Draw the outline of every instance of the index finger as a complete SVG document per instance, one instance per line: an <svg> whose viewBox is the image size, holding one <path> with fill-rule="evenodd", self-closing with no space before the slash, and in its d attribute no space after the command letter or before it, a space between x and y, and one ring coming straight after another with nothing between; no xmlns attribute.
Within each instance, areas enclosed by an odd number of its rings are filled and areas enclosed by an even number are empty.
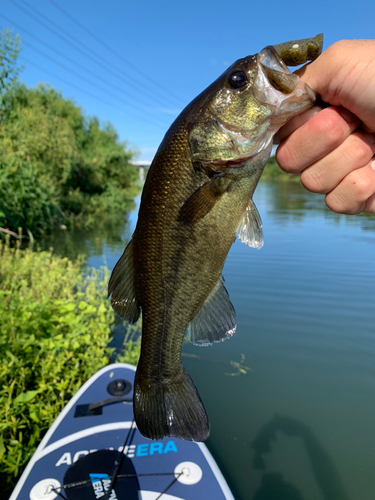
<svg viewBox="0 0 375 500"><path fill-rule="evenodd" d="M325 156L340 145L360 124L360 120L350 112L344 108L339 108L332 106L320 111L283 141L278 148L276 154L277 161L281 168L286 171L292 173L300 172L312 164Z"/></svg>
<svg viewBox="0 0 375 500"><path fill-rule="evenodd" d="M321 106L314 106L306 111L296 116L291 119L275 134L274 139L274 144L279 144L297 129L303 125L308 121L316 114L323 109Z"/></svg>

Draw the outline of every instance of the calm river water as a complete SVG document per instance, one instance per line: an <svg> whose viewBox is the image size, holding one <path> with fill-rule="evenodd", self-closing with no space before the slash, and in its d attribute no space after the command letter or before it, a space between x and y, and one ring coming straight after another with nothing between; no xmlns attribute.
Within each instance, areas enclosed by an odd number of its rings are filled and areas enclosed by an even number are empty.
<svg viewBox="0 0 375 500"><path fill-rule="evenodd" d="M184 357L184 363L199 390L211 421L211 436L207 443L225 476L237 500L372 500L375 495L375 217L344 217L329 212L322 197L308 193L297 183L263 183L257 187L254 199L263 220L265 244L259 252L236 241L231 250L223 273L237 316L237 331L232 339L209 348L201 348L186 344L184 353L205 358ZM89 265L100 266L105 262L112 270L134 228L137 215L135 210L130 216L121 237L109 233L106 237L96 234L94 238L80 238L81 250L90 251ZM244 354L244 365L252 369L247 375L229 376L238 370L227 363L240 360Z"/></svg>

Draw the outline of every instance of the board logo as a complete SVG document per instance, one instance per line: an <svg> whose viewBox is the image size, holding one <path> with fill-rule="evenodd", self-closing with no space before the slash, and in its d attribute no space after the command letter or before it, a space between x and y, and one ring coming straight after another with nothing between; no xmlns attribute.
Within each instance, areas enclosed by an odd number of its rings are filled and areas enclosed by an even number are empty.
<svg viewBox="0 0 375 500"><path fill-rule="evenodd" d="M104 496L110 487L111 481L108 474L102 473L91 473L89 474L91 481L96 499L98 499ZM117 496L113 488L108 498L110 500L117 500Z"/></svg>
<svg viewBox="0 0 375 500"><path fill-rule="evenodd" d="M173 440L170 440L165 443L161 442L154 442L135 445L125 446L119 446L118 451L123 453L130 458L152 456L152 455L172 453L177 453L178 451L176 444ZM76 462L82 457L99 450L94 449L90 449L88 450L80 450L74 453L66 452L59 458L55 465L57 467L64 465L71 465ZM115 448L110 447L109 450L113 450Z"/></svg>

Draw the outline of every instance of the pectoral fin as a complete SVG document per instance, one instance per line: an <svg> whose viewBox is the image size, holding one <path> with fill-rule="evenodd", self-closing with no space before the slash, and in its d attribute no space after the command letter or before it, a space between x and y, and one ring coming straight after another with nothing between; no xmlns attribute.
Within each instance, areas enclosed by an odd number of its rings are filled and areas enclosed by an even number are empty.
<svg viewBox="0 0 375 500"><path fill-rule="evenodd" d="M229 295L224 286L224 280L221 276L218 282L193 320L189 324L187 332L192 343L199 346L208 346L216 342L224 341L235 333L236 325L235 310L229 298Z"/></svg>
<svg viewBox="0 0 375 500"><path fill-rule="evenodd" d="M187 224L192 223L196 223L203 219L212 209L230 187L230 182L224 180L220 177L216 177L209 180L195 191L187 200L181 208L179 212L178 219L180 221Z"/></svg>
<svg viewBox="0 0 375 500"><path fill-rule="evenodd" d="M237 237L244 243L251 247L259 249L263 246L264 243L262 227L262 222L258 211L253 201L251 199L248 204L243 218L237 232Z"/></svg>
<svg viewBox="0 0 375 500"><path fill-rule="evenodd" d="M133 260L132 239L127 246L123 254L117 263L112 273L108 287L108 296L112 294L111 300L111 304L116 313L122 318L133 324L138 320L140 313L140 307L137 300L134 286L133 265Z"/></svg>

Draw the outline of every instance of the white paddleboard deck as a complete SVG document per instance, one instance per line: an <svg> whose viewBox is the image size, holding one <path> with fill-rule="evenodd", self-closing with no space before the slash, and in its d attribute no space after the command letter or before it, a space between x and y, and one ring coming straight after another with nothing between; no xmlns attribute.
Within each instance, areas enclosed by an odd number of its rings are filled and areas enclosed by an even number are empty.
<svg viewBox="0 0 375 500"><path fill-rule="evenodd" d="M227 484L212 456L204 444L180 440L176 438L165 438L160 441L152 441L143 437L138 431L133 420L133 409L132 402L135 367L127 364L112 364L102 369L89 379L66 406L47 433L31 459L9 500L51 500L63 498L67 500L107 500L125 499L155 500L235 500ZM115 474L117 478L112 490L111 481Z"/></svg>

